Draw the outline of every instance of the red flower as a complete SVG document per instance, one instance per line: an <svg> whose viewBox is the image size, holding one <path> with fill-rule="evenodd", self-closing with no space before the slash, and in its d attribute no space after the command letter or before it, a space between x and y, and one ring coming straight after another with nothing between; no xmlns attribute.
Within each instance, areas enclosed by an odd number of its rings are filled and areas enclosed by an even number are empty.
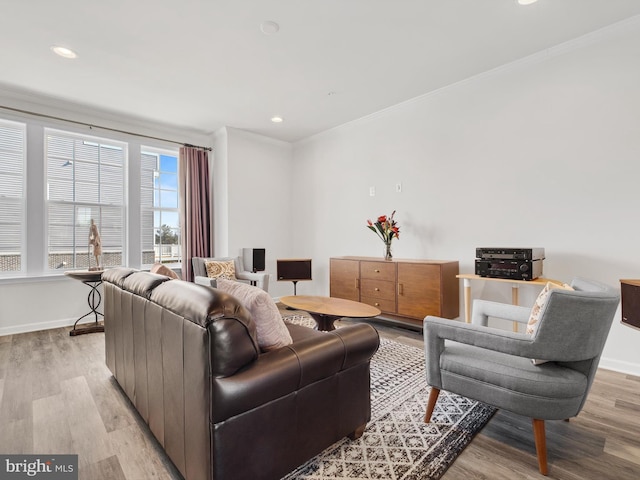
<svg viewBox="0 0 640 480"><path fill-rule="evenodd" d="M399 239L399 227L394 219L395 212L394 210L390 217L383 215L378 217L377 222L373 223L369 220L367 220L367 228L375 232L383 241L386 245L390 245L394 237Z"/></svg>

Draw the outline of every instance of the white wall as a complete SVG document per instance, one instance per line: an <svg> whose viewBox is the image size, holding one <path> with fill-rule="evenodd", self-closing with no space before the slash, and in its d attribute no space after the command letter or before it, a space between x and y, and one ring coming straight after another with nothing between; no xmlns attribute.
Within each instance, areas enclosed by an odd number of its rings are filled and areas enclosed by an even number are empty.
<svg viewBox="0 0 640 480"><path fill-rule="evenodd" d="M594 278L617 286L619 279L640 277L639 235L640 119L640 21L611 28L321 134L294 145L294 253L314 259L313 293L328 294L328 258L339 255L361 255L382 256L382 243L364 226L367 219L396 210L402 237L392 245L397 258L459 259L461 273L473 273L475 246L524 246L546 248L544 276L569 281L574 275ZM621 325L618 312L600 365L640 375L640 332ZM474 296L510 302L510 289L475 281ZM531 286L521 288L521 304L531 304L538 292ZM369 196L369 186L376 186L376 197ZM395 184L402 182L402 193L395 193Z"/></svg>
<svg viewBox="0 0 640 480"><path fill-rule="evenodd" d="M292 220L292 198L291 194L292 172L292 145L288 143L233 128L226 127L215 134L214 181L215 244L214 251L217 256L238 256L245 247L266 248L266 272L270 274L269 293L275 297L292 294L293 288L291 282L276 282L276 258L291 258L293 232L297 226Z"/></svg>

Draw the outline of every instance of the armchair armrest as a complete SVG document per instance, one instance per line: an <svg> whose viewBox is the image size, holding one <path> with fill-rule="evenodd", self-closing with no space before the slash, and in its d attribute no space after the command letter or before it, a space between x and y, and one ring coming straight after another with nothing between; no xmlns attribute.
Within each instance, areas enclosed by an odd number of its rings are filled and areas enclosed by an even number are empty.
<svg viewBox="0 0 640 480"><path fill-rule="evenodd" d="M507 304L476 299L473 304L472 324L477 325L487 326L489 317L494 317L527 324L530 316L531 308Z"/></svg>
<svg viewBox="0 0 640 480"><path fill-rule="evenodd" d="M448 340L522 357L535 358L542 354L543 347L536 344L532 336L524 333L520 333L473 324L469 324L437 317L429 316L424 319L424 331L425 349L439 354L444 348L444 341Z"/></svg>
<svg viewBox="0 0 640 480"><path fill-rule="evenodd" d="M269 273L256 273L245 271L236 271L236 278L242 280L246 280L256 282L256 286L264 290L264 291L268 291L269 279Z"/></svg>
<svg viewBox="0 0 640 480"><path fill-rule="evenodd" d="M211 278L204 276L194 276L194 283L205 286L216 288L217 286L217 282L215 278Z"/></svg>
<svg viewBox="0 0 640 480"><path fill-rule="evenodd" d="M530 335L503 330L436 317L429 316L424 319L424 339L427 376L428 384L441 389L440 362L440 357L445 348L445 340L452 341L472 346L500 352L520 357L533 358L544 360L551 359L543 351L545 346L537 344Z"/></svg>

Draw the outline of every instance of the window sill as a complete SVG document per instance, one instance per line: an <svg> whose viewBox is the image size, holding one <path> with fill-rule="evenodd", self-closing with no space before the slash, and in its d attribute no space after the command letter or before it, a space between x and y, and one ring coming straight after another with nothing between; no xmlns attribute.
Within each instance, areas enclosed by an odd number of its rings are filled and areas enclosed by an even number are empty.
<svg viewBox="0 0 640 480"><path fill-rule="evenodd" d="M4 277L0 277L0 285L5 284L20 284L37 283L59 281L66 276L62 273L56 273L52 274L44 274L28 276L24 275L22 276Z"/></svg>

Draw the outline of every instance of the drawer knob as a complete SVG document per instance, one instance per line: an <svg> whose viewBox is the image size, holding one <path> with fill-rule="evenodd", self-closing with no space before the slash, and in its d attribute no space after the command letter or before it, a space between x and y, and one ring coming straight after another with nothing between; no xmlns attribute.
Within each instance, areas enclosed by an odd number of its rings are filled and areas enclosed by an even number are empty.
<svg viewBox="0 0 640 480"><path fill-rule="evenodd" d="M374 290L376 291L380 291L380 289L376 287Z"/></svg>
<svg viewBox="0 0 640 480"><path fill-rule="evenodd" d="M373 305L377 307L381 305L377 302Z"/></svg>
<svg viewBox="0 0 640 480"><path fill-rule="evenodd" d="M373 271L376 273L380 273L380 270L376 269Z"/></svg>

